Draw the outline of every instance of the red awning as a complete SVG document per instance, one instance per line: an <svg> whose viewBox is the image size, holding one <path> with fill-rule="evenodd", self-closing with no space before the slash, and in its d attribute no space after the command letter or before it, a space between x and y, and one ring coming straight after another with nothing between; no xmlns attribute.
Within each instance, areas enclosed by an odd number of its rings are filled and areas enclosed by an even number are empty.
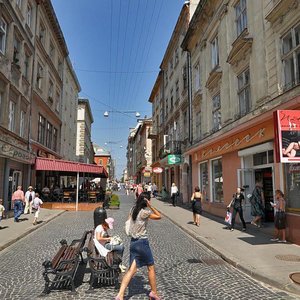
<svg viewBox="0 0 300 300"><path fill-rule="evenodd" d="M38 170L52 171L71 172L78 173L76 172L85 173L89 173L98 174L97 178L98 177L105 178L109 177L108 176L107 172L103 166L98 166L98 165L82 163L71 161L58 160L46 158L42 158L38 157L40 158L36 158L35 169Z"/></svg>

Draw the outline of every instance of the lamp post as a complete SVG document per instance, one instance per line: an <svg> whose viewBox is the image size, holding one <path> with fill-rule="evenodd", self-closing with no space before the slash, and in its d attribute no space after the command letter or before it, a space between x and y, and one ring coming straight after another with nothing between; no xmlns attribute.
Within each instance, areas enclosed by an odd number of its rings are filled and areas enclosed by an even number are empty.
<svg viewBox="0 0 300 300"><path fill-rule="evenodd" d="M139 118L140 117L140 113L136 111L124 111L112 110L110 111L105 111L103 115L105 116L103 117L109 117L109 114L112 113L118 113L126 115L131 114L133 114L134 113L136 118Z"/></svg>

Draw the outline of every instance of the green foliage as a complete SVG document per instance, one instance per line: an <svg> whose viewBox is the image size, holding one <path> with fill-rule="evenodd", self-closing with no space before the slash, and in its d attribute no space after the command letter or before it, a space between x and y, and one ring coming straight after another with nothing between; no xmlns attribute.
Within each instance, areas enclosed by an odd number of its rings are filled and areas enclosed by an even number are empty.
<svg viewBox="0 0 300 300"><path fill-rule="evenodd" d="M112 194L110 198L109 205L112 206L119 206L120 204L119 196L115 194Z"/></svg>

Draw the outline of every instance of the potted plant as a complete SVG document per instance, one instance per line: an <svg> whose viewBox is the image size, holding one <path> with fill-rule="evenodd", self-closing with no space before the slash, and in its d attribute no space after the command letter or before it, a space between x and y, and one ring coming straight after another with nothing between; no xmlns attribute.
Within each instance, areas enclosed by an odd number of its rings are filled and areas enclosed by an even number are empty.
<svg viewBox="0 0 300 300"><path fill-rule="evenodd" d="M119 196L115 194L112 194L110 198L109 204L109 208L112 209L119 209L120 203Z"/></svg>

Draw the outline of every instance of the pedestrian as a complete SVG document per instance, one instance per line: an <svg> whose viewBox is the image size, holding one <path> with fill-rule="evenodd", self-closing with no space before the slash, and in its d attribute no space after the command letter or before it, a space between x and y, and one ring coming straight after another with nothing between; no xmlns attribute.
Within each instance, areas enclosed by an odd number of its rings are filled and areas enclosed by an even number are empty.
<svg viewBox="0 0 300 300"><path fill-rule="evenodd" d="M40 211L40 207L43 203L43 202L39 197L39 193L35 193L35 197L32 202L32 209L34 212L34 216L33 225L37 225L37 221L39 216Z"/></svg>
<svg viewBox="0 0 300 300"><path fill-rule="evenodd" d="M199 227L200 225L200 215L202 212L202 195L198 186L196 186L192 195L191 199L192 203L193 219L193 224Z"/></svg>
<svg viewBox="0 0 300 300"><path fill-rule="evenodd" d="M173 206L176 207L177 203L178 189L176 185L174 184L176 183L172 183L171 190L171 197Z"/></svg>
<svg viewBox="0 0 300 300"><path fill-rule="evenodd" d="M156 197L157 195L157 187L155 183L153 183L152 187L152 191L153 197Z"/></svg>
<svg viewBox="0 0 300 300"><path fill-rule="evenodd" d="M14 192L12 196L12 200L14 207L14 220L15 222L19 222L19 218L23 212L23 204L25 204L25 198L24 193L22 190L22 186L18 186L16 191Z"/></svg>
<svg viewBox="0 0 300 300"><path fill-rule="evenodd" d="M230 209L230 207L234 207L233 208L231 223L230 230L233 231L234 229L236 214L238 213L243 226L242 231L245 231L246 229L246 225L245 221L243 217L243 213L242 204L243 200L245 199L243 193L241 192L241 188L238 187L235 194L233 194L233 198L231 202L227 207Z"/></svg>
<svg viewBox="0 0 300 300"><path fill-rule="evenodd" d="M251 208L251 214L254 218L251 222L251 224L257 226L257 227L261 227L261 220L264 215L264 195L262 187L263 187L262 182L257 181L254 189L250 198Z"/></svg>
<svg viewBox="0 0 300 300"><path fill-rule="evenodd" d="M131 221L130 230L131 237L130 246L130 266L128 271L123 278L119 292L115 299L116 300L123 300L124 295L125 291L131 280L137 271L137 269L142 267L147 266L148 272L148 276L151 289L149 296L151 299L160 300L160 298L157 293L156 278L153 255L149 243L147 229L148 219L157 220L161 219L161 215L159 211L152 206L149 200L147 193L142 193L137 200L135 206L131 209L130 214Z"/></svg>
<svg viewBox="0 0 300 300"><path fill-rule="evenodd" d="M3 199L0 199L0 224L3 217L4 219L5 215L5 207L3 205ZM1 225L0 228L1 229L2 229Z"/></svg>
<svg viewBox="0 0 300 300"><path fill-rule="evenodd" d="M24 214L32 213L32 201L33 201L35 197L35 193L32 186L29 186L28 189L25 194L25 205Z"/></svg>
<svg viewBox="0 0 300 300"><path fill-rule="evenodd" d="M283 192L280 190L276 190L275 193L275 203L270 202L273 207L274 207L275 213L275 222L274 237L270 240L279 242L286 243L286 222L285 209L286 203L285 201ZM281 241L280 239L280 234L282 237Z"/></svg>
<svg viewBox="0 0 300 300"><path fill-rule="evenodd" d="M108 250L113 251L115 255L116 253L116 259L122 263L122 259L124 250L124 245L122 244L112 244L112 239L113 237L109 235L108 230L109 229L113 229L114 219L110 217L105 219L102 223L95 228L95 239L103 246ZM120 264L119 267L122 272L126 271L126 266Z"/></svg>

